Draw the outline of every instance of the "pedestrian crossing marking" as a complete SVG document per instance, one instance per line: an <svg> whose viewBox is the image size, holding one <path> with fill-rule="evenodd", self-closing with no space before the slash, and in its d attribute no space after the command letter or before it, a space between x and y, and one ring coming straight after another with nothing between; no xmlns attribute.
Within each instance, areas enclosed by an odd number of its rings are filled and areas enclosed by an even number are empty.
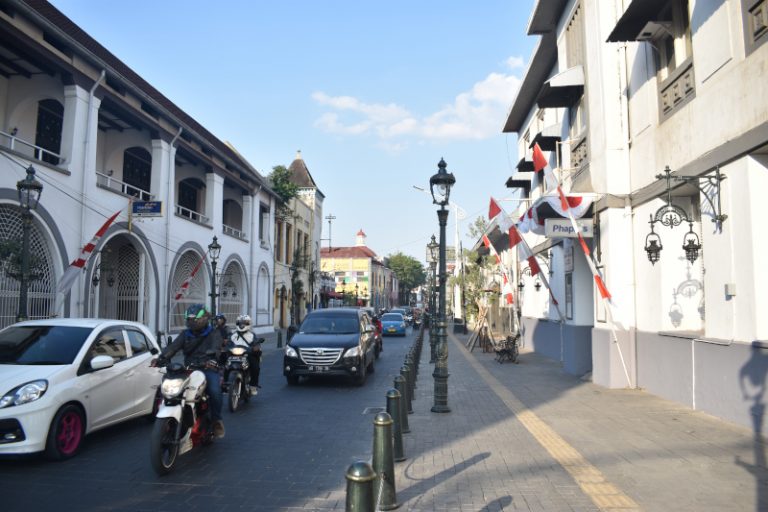
<svg viewBox="0 0 768 512"><path fill-rule="evenodd" d="M641 509L637 503L606 479L604 475L554 430L523 404L508 388L504 386L473 357L469 356L464 350L457 350L468 362L527 430L539 443L572 477L576 483L601 511L639 512ZM446 333L453 342L461 347L460 342L450 333Z"/></svg>

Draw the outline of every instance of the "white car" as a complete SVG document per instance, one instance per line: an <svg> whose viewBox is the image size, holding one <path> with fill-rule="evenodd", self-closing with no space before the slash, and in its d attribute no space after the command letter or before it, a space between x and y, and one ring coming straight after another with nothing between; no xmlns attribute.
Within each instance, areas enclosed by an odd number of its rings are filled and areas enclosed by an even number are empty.
<svg viewBox="0 0 768 512"><path fill-rule="evenodd" d="M156 390L162 378L158 370L150 367L150 361L159 351L155 338L144 324L125 321L97 319L49 319L16 323L0 331L0 454L21 454L45 451L49 458L59 460L74 456L79 450L86 434L131 418L150 414L154 411Z"/></svg>

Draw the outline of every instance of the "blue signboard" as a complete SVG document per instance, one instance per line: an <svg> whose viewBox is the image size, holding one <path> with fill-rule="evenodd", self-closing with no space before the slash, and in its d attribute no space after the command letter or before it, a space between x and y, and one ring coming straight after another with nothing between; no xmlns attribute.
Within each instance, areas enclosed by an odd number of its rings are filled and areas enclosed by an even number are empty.
<svg viewBox="0 0 768 512"><path fill-rule="evenodd" d="M162 201L134 201L132 204L132 213L134 216L145 217L157 217L162 216Z"/></svg>

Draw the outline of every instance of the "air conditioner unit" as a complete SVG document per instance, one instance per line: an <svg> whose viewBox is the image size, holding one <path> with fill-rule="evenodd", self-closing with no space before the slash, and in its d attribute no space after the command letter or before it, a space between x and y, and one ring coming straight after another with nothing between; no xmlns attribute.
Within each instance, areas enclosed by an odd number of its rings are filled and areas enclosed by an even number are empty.
<svg viewBox="0 0 768 512"><path fill-rule="evenodd" d="M666 35L673 36L672 29L672 22L666 21L648 21L635 38L636 41L650 41L658 39Z"/></svg>

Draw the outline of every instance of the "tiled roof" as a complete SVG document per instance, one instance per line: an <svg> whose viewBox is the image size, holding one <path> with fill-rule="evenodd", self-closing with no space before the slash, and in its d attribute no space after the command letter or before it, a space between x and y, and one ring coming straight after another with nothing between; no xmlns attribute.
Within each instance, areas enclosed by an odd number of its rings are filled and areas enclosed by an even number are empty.
<svg viewBox="0 0 768 512"><path fill-rule="evenodd" d="M367 247L363 246L357 246L355 247L344 247L322 248L320 254L322 258L376 258L377 254Z"/></svg>
<svg viewBox="0 0 768 512"><path fill-rule="evenodd" d="M291 174L290 181L302 188L317 188L317 187L299 151L295 159L288 168Z"/></svg>

